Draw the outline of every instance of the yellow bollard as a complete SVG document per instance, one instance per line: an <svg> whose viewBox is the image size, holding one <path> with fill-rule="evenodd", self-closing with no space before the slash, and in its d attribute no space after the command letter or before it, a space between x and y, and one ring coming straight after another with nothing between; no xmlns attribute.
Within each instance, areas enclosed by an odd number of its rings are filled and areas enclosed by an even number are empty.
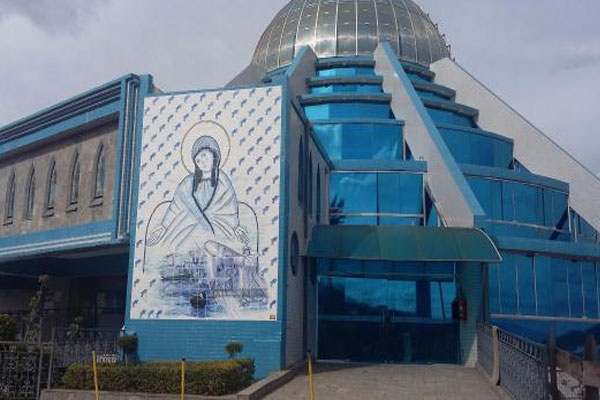
<svg viewBox="0 0 600 400"><path fill-rule="evenodd" d="M99 400L99 387L98 383L97 366L97 358L96 353L94 350L92 354L93 358L93 372L94 378L95 396L95 400Z"/></svg>
<svg viewBox="0 0 600 400"><path fill-rule="evenodd" d="M181 400L185 400L185 358L182 358L181 365Z"/></svg>
<svg viewBox="0 0 600 400"><path fill-rule="evenodd" d="M309 350L308 355L308 363L309 377L309 381L310 399L313 400L315 399L314 394L313 373L313 369L311 352Z"/></svg>

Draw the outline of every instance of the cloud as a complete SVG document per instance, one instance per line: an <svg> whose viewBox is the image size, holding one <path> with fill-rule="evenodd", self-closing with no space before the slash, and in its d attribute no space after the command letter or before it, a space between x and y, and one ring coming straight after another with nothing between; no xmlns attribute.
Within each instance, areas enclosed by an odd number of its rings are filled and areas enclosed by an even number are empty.
<svg viewBox="0 0 600 400"><path fill-rule="evenodd" d="M0 0L0 47L2 54L0 65L0 126L128 73L152 73L158 87L166 91L208 88L224 85L248 64L259 37L286 0ZM597 138L600 115L594 108L600 80L595 78L592 69L600 66L600 31L597 24L600 7L599 0L577 0L577 6L566 0L544 0L543 8L537 0L453 0L416 0L430 14L447 36L458 62L594 171L600 171L599 148Z"/></svg>
<svg viewBox="0 0 600 400"><path fill-rule="evenodd" d="M105 6L112 0L0 0L0 19L13 15L20 16L28 19L37 26L47 32L52 34L65 33L73 33L81 29L87 19L96 15L99 7Z"/></svg>
<svg viewBox="0 0 600 400"><path fill-rule="evenodd" d="M597 66L600 67L600 41L595 42L590 42L569 48L565 51L565 55L556 65L557 70L565 70L569 71Z"/></svg>

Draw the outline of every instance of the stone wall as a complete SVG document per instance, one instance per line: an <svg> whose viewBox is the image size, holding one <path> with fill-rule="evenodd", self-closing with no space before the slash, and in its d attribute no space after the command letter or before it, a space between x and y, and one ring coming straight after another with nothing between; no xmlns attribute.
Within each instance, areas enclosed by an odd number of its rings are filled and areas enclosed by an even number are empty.
<svg viewBox="0 0 600 400"><path fill-rule="evenodd" d="M3 157L0 161L0 237L12 236L94 222L110 219L112 211L112 198L116 155L117 123L113 122L77 133L64 136L53 142L42 143L21 153ZM100 144L104 147L106 162L104 193L103 199L93 199L93 187L97 155ZM69 204L71 170L76 150L79 154L80 169L79 202L74 206ZM50 163L53 157L55 161L57 180L54 210L50 213L46 208L46 196L48 185ZM33 217L30 221L25 218L26 188L32 166L34 168L35 184L35 200ZM13 221L6 221L6 209L9 183L14 170L16 181Z"/></svg>

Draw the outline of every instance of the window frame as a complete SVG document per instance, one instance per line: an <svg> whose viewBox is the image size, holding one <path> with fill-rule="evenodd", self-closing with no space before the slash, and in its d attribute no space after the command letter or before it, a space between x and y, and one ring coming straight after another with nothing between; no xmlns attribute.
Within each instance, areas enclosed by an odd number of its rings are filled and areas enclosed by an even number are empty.
<svg viewBox="0 0 600 400"><path fill-rule="evenodd" d="M7 183L7 188L6 193L4 213L4 225L10 225L14 223L15 207L16 183L16 174L14 169L12 169L11 174Z"/></svg>
<svg viewBox="0 0 600 400"><path fill-rule="evenodd" d="M297 197L298 203L301 207L304 206L305 201L305 181L304 177L305 173L304 172L305 165L304 142L304 137L300 138L298 153L297 178L297 186L298 190Z"/></svg>
<svg viewBox="0 0 600 400"><path fill-rule="evenodd" d="M106 182L106 156L105 147L104 143L100 143L97 150L95 159L94 170L94 178L92 182L92 202L91 206L102 206L106 192L105 188ZM101 166L100 162L102 161L102 171L99 167ZM99 181L101 177L101 184L99 187ZM102 175L99 174L102 172Z"/></svg>
<svg viewBox="0 0 600 400"><path fill-rule="evenodd" d="M80 190L80 181L81 167L79 157L79 151L75 150L71 160L69 172L69 184L67 202L67 212L76 211L79 203L81 191ZM77 175L76 190L74 190L75 176L75 170L77 167ZM76 193L76 198L74 198L74 193Z"/></svg>
<svg viewBox="0 0 600 400"><path fill-rule="evenodd" d="M46 187L44 203L44 217L54 216L54 211L56 204L56 192L58 180L57 176L56 165L56 161L53 156L50 161L49 166L46 182Z"/></svg>
<svg viewBox="0 0 600 400"><path fill-rule="evenodd" d="M24 208L23 217L25 221L33 221L35 214L35 168L33 164L30 167L27 180L27 183L25 187L24 198Z"/></svg>

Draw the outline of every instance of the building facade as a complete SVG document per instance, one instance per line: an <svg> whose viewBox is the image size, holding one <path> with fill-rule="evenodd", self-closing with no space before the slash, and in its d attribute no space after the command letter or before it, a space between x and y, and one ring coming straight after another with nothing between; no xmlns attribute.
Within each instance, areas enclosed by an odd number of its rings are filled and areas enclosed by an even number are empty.
<svg viewBox="0 0 600 400"><path fill-rule="evenodd" d="M302 360L309 349L321 359L382 362L475 364L477 320L490 321L539 341L553 330L562 346L577 352L581 334L595 333L600 322L599 270L600 180L452 60L448 45L430 18L411 0L352 1L292 0L278 13L259 40L252 62L223 89L165 93L155 86L152 76L127 76L0 129L0 204L4 205L0 235L0 312L24 314L40 275L49 275L43 306L49 327L67 326L78 317L86 327L122 330L138 336L141 360L206 359L225 357L224 346L231 341L244 342L244 355L256 358L259 377Z"/></svg>

